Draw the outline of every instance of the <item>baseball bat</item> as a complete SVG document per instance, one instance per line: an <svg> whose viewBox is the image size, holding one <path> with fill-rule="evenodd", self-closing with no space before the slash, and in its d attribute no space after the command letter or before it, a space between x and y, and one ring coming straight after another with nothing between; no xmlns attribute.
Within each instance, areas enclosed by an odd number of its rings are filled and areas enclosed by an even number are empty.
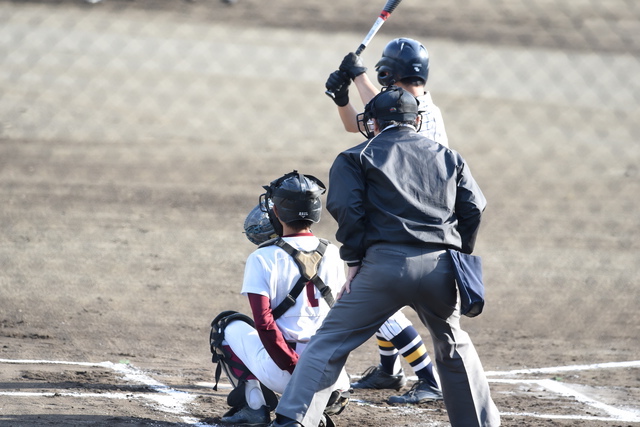
<svg viewBox="0 0 640 427"><path fill-rule="evenodd" d="M386 4L369 31L355 52L359 56L366 48L369 43L373 38L380 28L399 4L403 0L387 0ZM324 92L333 99L335 95L332 91L328 90Z"/></svg>

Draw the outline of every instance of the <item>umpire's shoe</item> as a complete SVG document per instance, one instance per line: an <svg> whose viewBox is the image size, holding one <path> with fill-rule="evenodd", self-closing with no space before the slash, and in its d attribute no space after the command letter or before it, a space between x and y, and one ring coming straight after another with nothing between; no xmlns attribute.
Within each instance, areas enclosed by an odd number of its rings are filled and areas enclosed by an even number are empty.
<svg viewBox="0 0 640 427"><path fill-rule="evenodd" d="M248 406L244 406L234 411L233 409L223 416L220 421L225 424L234 424L248 426L267 426L270 421L269 409L265 405L256 410L252 409Z"/></svg>
<svg viewBox="0 0 640 427"><path fill-rule="evenodd" d="M400 396L391 396L388 400L389 403L394 404L412 404L434 400L443 400L443 395L441 390L432 386L422 379L418 379L418 380L407 393Z"/></svg>
<svg viewBox="0 0 640 427"><path fill-rule="evenodd" d="M386 373L380 366L373 366L367 369L360 380L350 385L354 389L392 389L399 390L406 384L407 380L403 370L399 373L394 375Z"/></svg>

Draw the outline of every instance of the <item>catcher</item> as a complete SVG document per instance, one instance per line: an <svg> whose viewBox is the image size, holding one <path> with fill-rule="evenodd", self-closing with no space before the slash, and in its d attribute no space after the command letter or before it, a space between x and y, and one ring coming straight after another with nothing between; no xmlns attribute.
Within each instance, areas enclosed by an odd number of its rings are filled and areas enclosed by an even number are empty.
<svg viewBox="0 0 640 427"><path fill-rule="evenodd" d="M227 400L231 408L221 419L221 423L253 425L267 425L270 421L270 413L278 403L276 393L284 392L300 355L325 318L345 280L344 266L336 246L312 234L311 225L320 221L322 206L320 197L326 190L323 182L310 175L304 175L294 170L265 186L266 193L261 195L259 205L251 211L244 224L248 239L260 246L247 259L241 293L247 297L252 310L252 318L233 311L226 311L217 316L212 323L210 342L214 363L218 363L215 389L223 369L234 387ZM349 376L342 370L324 414L321 426L334 425L328 415L340 414L349 401Z"/></svg>

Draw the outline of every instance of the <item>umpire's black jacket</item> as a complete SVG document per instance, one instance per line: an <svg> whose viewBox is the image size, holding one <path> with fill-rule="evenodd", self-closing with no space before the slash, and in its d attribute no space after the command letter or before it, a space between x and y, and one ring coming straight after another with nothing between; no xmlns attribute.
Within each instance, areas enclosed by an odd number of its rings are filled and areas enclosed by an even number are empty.
<svg viewBox="0 0 640 427"><path fill-rule="evenodd" d="M358 265L364 257L367 248L378 242L428 246L442 245L443 249L452 248L468 253L473 251L482 213L486 205L486 200L463 158L458 153L419 134L410 126L395 126L385 129L373 138L341 153L331 166L327 209L338 223L337 240L342 243L341 256L349 265Z"/></svg>

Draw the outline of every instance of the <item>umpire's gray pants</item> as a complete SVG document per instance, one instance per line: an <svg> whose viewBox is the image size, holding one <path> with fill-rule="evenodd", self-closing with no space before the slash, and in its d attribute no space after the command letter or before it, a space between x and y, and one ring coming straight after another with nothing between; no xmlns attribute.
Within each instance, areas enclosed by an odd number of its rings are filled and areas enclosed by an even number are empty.
<svg viewBox="0 0 640 427"><path fill-rule="evenodd" d="M299 360L292 377L275 412L293 419L308 427L317 427L333 386L350 352L369 339L390 315L406 305L413 307L430 332L434 343L435 360L450 422L453 427L500 426L499 413L491 398L488 384L478 355L467 333L460 328L459 303L451 258L446 251L404 245L378 244L369 248L360 270L351 284L351 293L343 295L333 308Z"/></svg>

